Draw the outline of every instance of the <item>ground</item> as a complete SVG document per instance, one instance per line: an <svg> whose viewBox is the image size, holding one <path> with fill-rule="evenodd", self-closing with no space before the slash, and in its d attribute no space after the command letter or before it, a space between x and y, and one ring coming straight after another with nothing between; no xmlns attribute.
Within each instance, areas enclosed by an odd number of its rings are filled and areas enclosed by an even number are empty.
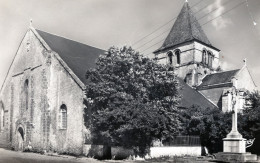
<svg viewBox="0 0 260 163"><path fill-rule="evenodd" d="M0 148L0 163L50 163L48 162L55 163L87 163L100 163L102 162L91 158L78 158L70 156L50 156L34 153L29 153L13 151L7 150Z"/></svg>
<svg viewBox="0 0 260 163"><path fill-rule="evenodd" d="M79 157L79 158L71 156L59 155L55 155L49 156L51 155L45 155L34 153L22 152L12 151L0 148L0 163L99 163L103 162L110 163L147 163L151 162L156 163L170 162L175 163L194 163L192 162L199 163L209 163L209 161L198 159L194 157L171 158L164 158L149 160L143 161L145 160L134 160L136 161L128 160L104 160L100 161L95 159L83 157Z"/></svg>

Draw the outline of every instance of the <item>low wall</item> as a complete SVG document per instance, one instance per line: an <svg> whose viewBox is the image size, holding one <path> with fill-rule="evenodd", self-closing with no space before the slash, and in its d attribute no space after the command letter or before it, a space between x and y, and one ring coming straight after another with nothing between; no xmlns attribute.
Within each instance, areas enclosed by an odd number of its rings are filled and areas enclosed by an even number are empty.
<svg viewBox="0 0 260 163"><path fill-rule="evenodd" d="M196 156L201 156L201 146L174 146L176 147L171 146L169 147L151 147L150 150L150 156L152 157L169 156L181 156L185 155Z"/></svg>
<svg viewBox="0 0 260 163"><path fill-rule="evenodd" d="M84 145L83 152L85 156L92 157L100 159L111 159L109 158L118 159L124 159L131 155L132 155L133 157L134 153L132 149L128 149L121 147L111 147L100 145ZM150 157L155 158L153 157L170 156L182 156L186 155L193 156L201 156L202 147L200 146L165 146L163 147L151 147L150 150Z"/></svg>

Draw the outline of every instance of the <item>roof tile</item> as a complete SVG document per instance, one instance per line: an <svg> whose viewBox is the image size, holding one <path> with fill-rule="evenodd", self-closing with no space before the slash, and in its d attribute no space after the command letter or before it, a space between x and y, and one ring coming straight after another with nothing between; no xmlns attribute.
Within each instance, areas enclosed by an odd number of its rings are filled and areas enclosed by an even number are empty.
<svg viewBox="0 0 260 163"><path fill-rule="evenodd" d="M237 70L226 71L218 73L212 74L210 74L204 77L201 84L200 84L198 88L204 87L206 86L222 84L226 83L231 82L232 76L233 78L240 69L235 69Z"/></svg>
<svg viewBox="0 0 260 163"><path fill-rule="evenodd" d="M50 47L52 50L59 54L59 55L63 60L71 69L83 83L86 83L85 72L90 68L94 68L96 64L95 63L96 59L98 58L100 54L104 54L105 51L91 46L87 45L71 40L58 36L49 33L36 29L38 33Z"/></svg>
<svg viewBox="0 0 260 163"><path fill-rule="evenodd" d="M160 50L163 50L170 47L184 43L189 41L196 40L200 42L204 43L211 46L211 44L203 30L193 13L188 3L185 3L174 24L170 32L164 42L162 46L162 47L155 51L156 52Z"/></svg>

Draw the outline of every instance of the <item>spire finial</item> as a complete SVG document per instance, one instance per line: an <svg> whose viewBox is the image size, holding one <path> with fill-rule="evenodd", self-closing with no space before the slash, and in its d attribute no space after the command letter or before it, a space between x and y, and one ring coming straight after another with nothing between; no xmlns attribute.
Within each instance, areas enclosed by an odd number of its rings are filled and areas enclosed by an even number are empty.
<svg viewBox="0 0 260 163"><path fill-rule="evenodd" d="M247 65L247 60L246 57L243 61L245 66Z"/></svg>
<svg viewBox="0 0 260 163"><path fill-rule="evenodd" d="M30 27L32 27L32 19L30 19Z"/></svg>

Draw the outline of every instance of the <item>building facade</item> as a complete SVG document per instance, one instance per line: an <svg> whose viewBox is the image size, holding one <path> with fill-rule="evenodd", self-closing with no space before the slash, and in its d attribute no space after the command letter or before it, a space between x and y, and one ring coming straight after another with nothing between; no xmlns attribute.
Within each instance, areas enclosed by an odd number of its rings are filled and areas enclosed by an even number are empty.
<svg viewBox="0 0 260 163"><path fill-rule="evenodd" d="M95 67L95 60L106 51L58 36L30 27L23 38L0 91L0 146L12 148L16 150L51 151L60 153L81 154L89 150L85 144L91 134L88 129L84 124L84 110L88 109L83 103L85 96L85 90L87 82L85 78L85 74L87 69ZM236 86L238 90L237 103L237 107L242 109L245 102L245 94L246 90L253 91L256 87L248 69L245 64L242 69L236 70L219 72L219 54L220 50L213 46L211 44L192 12L187 2L185 3L173 27L162 46L157 50L154 53L158 63L165 64L169 67L169 71L173 71L178 75L179 85L181 86L180 93L183 97L180 103L180 107L189 107L195 104L205 108L219 108L226 112L231 110L232 87Z"/></svg>
<svg viewBox="0 0 260 163"><path fill-rule="evenodd" d="M246 65L246 60L243 67L240 69L228 71L220 71L220 65L219 56L220 50L213 46L210 42L199 23L195 17L188 3L186 2L180 12L170 32L166 38L162 46L154 52L155 58L158 62L158 63L165 64L173 71L187 84L195 91L199 92L202 95L216 107L225 112L232 111L231 98L231 89L235 86L238 90L236 107L241 110L244 108L246 92L255 90L256 86L250 73Z"/></svg>
<svg viewBox="0 0 260 163"><path fill-rule="evenodd" d="M88 62L94 62L89 65L95 64L95 59L82 59L81 56L101 55L104 51L93 47L82 44L57 36L46 33L31 27L27 32L24 37L17 52L1 90L0 101L1 110L0 114L1 118L0 139L8 146L18 150L51 151L62 153L82 154L85 137L84 132L86 129L83 122L84 106L83 102L85 87L84 73L77 69L77 63L84 62L83 68L89 66ZM70 53L70 57L65 53ZM65 61L70 60L70 62Z"/></svg>

